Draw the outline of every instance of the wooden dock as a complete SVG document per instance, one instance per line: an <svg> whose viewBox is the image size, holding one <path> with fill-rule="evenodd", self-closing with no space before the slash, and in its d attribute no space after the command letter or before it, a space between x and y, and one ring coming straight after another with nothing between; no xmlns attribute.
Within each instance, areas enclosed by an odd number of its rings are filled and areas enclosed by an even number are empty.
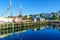
<svg viewBox="0 0 60 40"><path fill-rule="evenodd" d="M56 25L60 27L60 21L44 21L42 22L32 22L20 23L13 23L15 22L10 23L6 23L0 24L0 35L5 35L6 34L13 33L25 30L32 29L38 27L38 28L43 27L49 25L55 25L56 27Z"/></svg>

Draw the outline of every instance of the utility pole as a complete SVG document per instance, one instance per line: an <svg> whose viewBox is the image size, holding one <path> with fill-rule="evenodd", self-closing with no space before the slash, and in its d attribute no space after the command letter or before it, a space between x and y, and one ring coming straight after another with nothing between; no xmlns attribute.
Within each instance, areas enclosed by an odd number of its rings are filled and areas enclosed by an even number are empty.
<svg viewBox="0 0 60 40"><path fill-rule="evenodd" d="M10 0L10 12L12 18L12 0Z"/></svg>

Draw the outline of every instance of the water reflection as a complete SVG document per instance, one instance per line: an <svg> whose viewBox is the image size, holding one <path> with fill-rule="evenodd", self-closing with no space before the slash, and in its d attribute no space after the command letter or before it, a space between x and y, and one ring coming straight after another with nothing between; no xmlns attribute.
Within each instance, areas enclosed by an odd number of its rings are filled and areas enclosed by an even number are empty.
<svg viewBox="0 0 60 40"><path fill-rule="evenodd" d="M38 26L32 26L30 27L29 25L28 27L23 27L23 28L21 27L21 32L17 34L14 33L13 35L8 36L4 38L1 38L1 40L4 39L4 40L10 40L11 39L11 40L29 40L30 39L30 40L37 40L37 39L40 39L41 40L40 37L43 38L43 37L46 37L46 38L44 38L45 39L48 37L48 38L50 38L50 35L52 39L53 37L55 38L54 36L57 36L59 38L60 37L60 33L59 33L60 32L60 26L56 25L56 24L52 24L52 25L38 25ZM28 30L26 32L22 32L23 30ZM36 38L35 36L37 36ZM32 38L31 35L32 35ZM51 31L53 31L51 32ZM53 35L51 36L51 35ZM57 31L56 31L57 30ZM54 32L55 31L55 32ZM49 36L48 36L49 35ZM58 36L59 35L59 36ZM47 37L46 37L47 36ZM53 37L52 36L53 36ZM31 37L31 38L30 37ZM22 38L22 39L21 39Z"/></svg>

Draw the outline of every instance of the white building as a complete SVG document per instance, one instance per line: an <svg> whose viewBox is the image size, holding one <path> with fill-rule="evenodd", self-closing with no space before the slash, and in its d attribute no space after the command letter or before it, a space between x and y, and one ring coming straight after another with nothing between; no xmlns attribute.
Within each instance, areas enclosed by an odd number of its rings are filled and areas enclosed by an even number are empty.
<svg viewBox="0 0 60 40"><path fill-rule="evenodd" d="M34 22L37 22L37 19L35 17Z"/></svg>
<svg viewBox="0 0 60 40"><path fill-rule="evenodd" d="M0 23L5 22L12 22L14 20L12 18L0 17Z"/></svg>
<svg viewBox="0 0 60 40"><path fill-rule="evenodd" d="M45 21L45 19L44 18L40 18L40 21Z"/></svg>

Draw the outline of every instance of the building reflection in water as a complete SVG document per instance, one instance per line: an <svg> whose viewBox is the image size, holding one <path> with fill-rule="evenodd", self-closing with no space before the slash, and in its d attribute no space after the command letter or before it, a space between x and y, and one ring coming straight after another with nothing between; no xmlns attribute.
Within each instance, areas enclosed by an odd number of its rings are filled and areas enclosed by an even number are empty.
<svg viewBox="0 0 60 40"><path fill-rule="evenodd" d="M60 33L60 27L57 23L57 25L55 24L51 24L53 25L42 25L35 27L32 26L31 28L34 32L35 31L46 29L53 29L51 30L57 29Z"/></svg>
<svg viewBox="0 0 60 40"><path fill-rule="evenodd" d="M35 25L31 26L33 25L29 26L23 26L23 23L20 30L21 32L19 34L21 35L19 36L18 34L17 37L20 36L18 37L22 40L23 35L22 37L23 33L22 35L23 32L22 31L27 30L31 30L35 32L41 30L47 29L48 31L48 29L55 30L55 29L59 31L57 32L60 32L60 28L59 24L55 24L45 25Z"/></svg>

